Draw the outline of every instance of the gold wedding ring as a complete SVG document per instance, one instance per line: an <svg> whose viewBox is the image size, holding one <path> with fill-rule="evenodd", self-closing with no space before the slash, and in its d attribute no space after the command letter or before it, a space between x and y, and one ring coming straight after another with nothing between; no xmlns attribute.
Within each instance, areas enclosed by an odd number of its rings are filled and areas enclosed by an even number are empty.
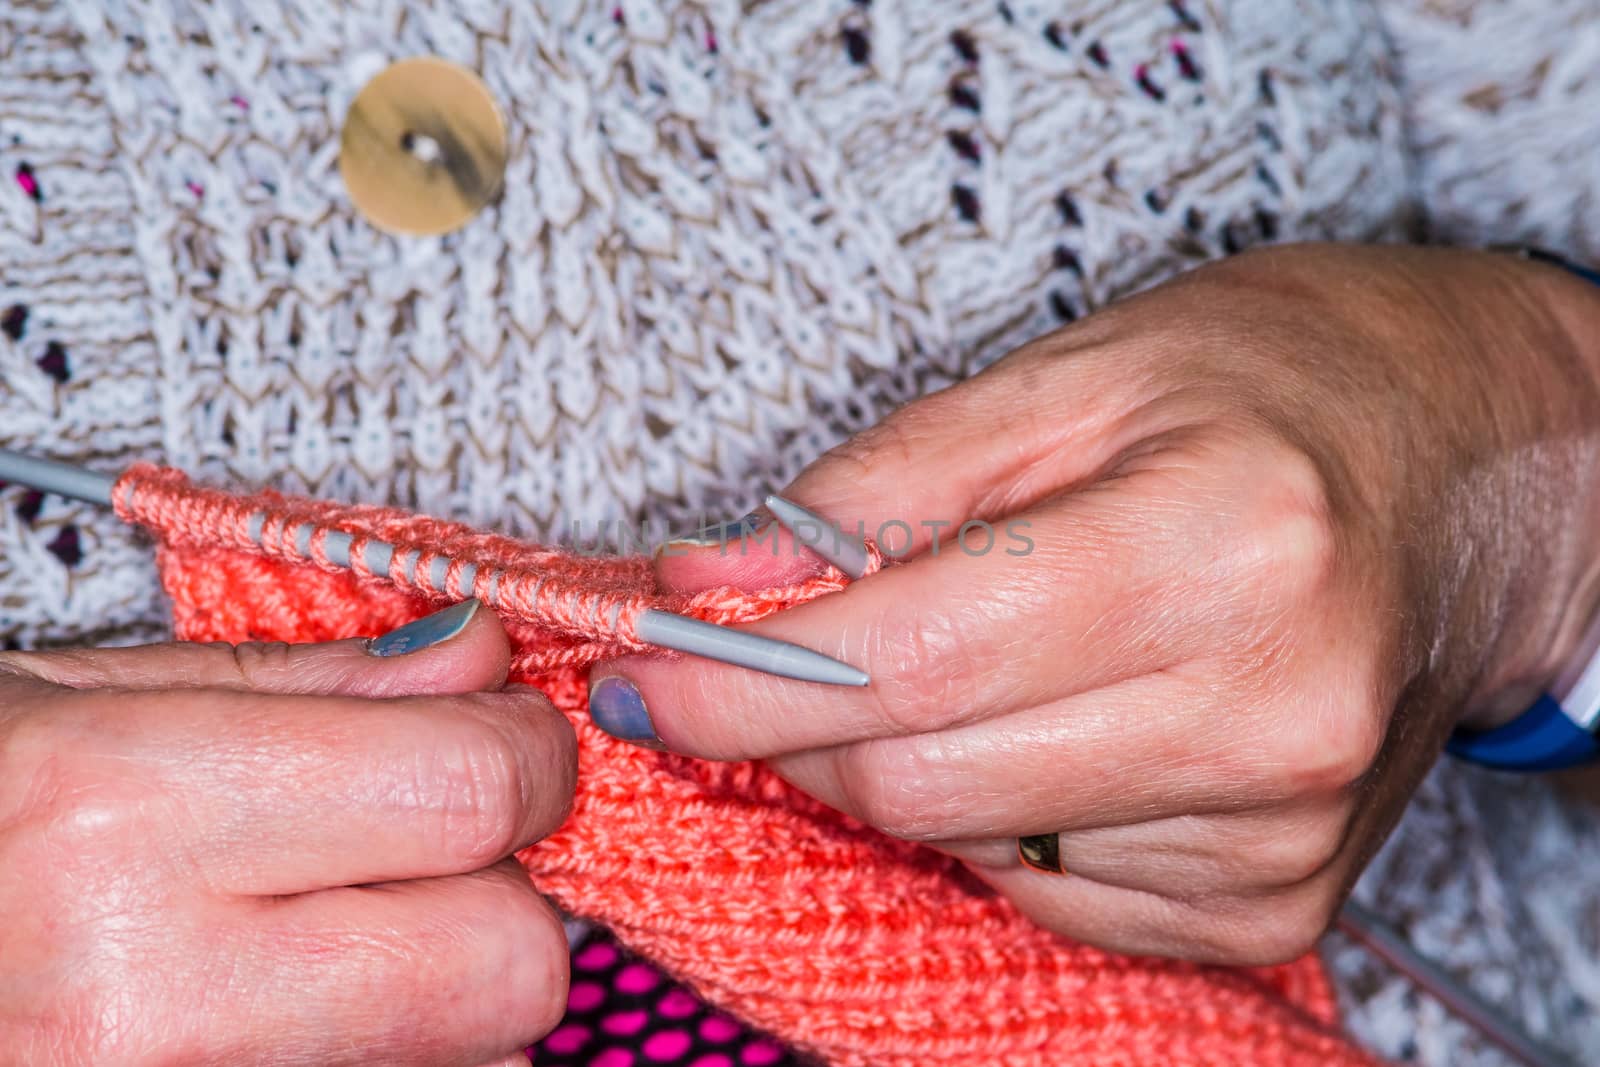
<svg viewBox="0 0 1600 1067"><path fill-rule="evenodd" d="M1017 839L1019 858L1024 864L1033 869L1048 873L1059 874L1066 873L1061 864L1059 846L1059 834L1046 834L1025 836Z"/></svg>

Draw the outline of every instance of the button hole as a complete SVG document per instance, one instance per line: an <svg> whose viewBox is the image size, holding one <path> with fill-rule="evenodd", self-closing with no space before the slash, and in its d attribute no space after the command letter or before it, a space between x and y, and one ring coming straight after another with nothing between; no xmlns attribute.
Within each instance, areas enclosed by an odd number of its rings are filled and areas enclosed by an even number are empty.
<svg viewBox="0 0 1600 1067"><path fill-rule="evenodd" d="M434 164L441 160L443 153L439 142L431 136L407 130L401 134L400 141L400 148L424 164Z"/></svg>

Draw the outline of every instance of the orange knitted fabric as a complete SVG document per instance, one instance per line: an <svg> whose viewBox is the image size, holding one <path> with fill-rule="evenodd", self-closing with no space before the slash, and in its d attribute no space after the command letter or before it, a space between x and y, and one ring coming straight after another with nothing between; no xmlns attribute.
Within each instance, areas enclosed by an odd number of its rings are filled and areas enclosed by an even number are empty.
<svg viewBox="0 0 1600 1067"><path fill-rule="evenodd" d="M748 621L843 586L838 573L754 596L721 589L688 597L657 594L648 560L584 558L393 510L332 505L265 493L246 497L191 487L181 473L141 465L121 478L114 493L119 514L154 530L179 637L191 640L319 641L380 633L469 594L495 599L516 648L512 678L541 686L572 720L581 748L579 786L572 817L558 833L520 854L536 886L571 913L600 922L715 1004L830 1064L864 1067L1108 1065L1356 1065L1376 1062L1340 1038L1331 988L1314 956L1282 967L1238 970L1111 956L1042 931L944 856L877 833L799 793L758 763L715 764L657 753L613 740L586 720L584 668L601 657L645 648L631 629L639 611L655 606L719 622ZM361 562L366 537L398 546L388 572L374 575ZM352 535L353 570L329 564L322 547L332 532ZM437 581L432 561L443 556L458 562ZM479 563L470 587L463 588L461 562Z"/></svg>

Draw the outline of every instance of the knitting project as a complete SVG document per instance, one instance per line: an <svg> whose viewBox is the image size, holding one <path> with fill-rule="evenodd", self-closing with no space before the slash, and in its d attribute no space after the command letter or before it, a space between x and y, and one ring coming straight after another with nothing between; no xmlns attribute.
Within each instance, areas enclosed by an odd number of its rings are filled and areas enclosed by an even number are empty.
<svg viewBox="0 0 1600 1067"><path fill-rule="evenodd" d="M539 685L572 721L580 743L579 787L571 819L558 833L519 854L535 885L568 912L606 924L628 945L681 978L706 1000L840 1067L928 1067L1165 1064L1359 1065L1374 1062L1337 1036L1335 1003L1319 962L1312 957L1281 967L1236 970L1112 956L1044 932L945 856L880 834L808 798L758 763L717 764L650 751L612 739L585 718L585 667L601 658L646 649L631 629L639 611L658 607L721 623L749 621L843 587L837 570L789 587L749 595L723 588L685 597L655 592L648 558L586 558L391 509L348 507L267 493L244 497L192 486L181 472L139 464L119 479L113 494L119 516L152 529L181 639L323 641L385 631L467 595L493 597L514 644L511 679ZM397 547L387 573L374 573L362 564L362 545L374 537ZM322 546L333 530L353 536L351 569L330 563ZM479 564L471 589L460 582L465 563ZM436 582L431 561L441 556L454 561Z"/></svg>
<svg viewBox="0 0 1600 1067"><path fill-rule="evenodd" d="M1399 239L1418 215L1444 240L1537 243L1600 262L1600 198L1591 179L1600 127L1600 24L1593 0L627 0L595 4L549 0L0 0L0 442L104 470L155 457L208 481L268 484L329 499L383 501L540 541L601 519L678 528L739 513L829 447L906 400L967 376L1024 340L1194 265L1267 241ZM1600 924L1594 923L1600 815L1558 799L1549 786L1443 764L1356 890L1420 947L1579 1061L1600 1044ZM339 180L335 158L345 106L386 62L434 54L474 69L508 110L508 196L449 238L399 241L363 224ZM12 487L0 490L0 644L22 647L150 641L165 632L168 607L147 547L108 512ZM1436 1067L1501 1065L1465 1025L1363 952L1330 938L1353 1030L1392 1056Z"/></svg>

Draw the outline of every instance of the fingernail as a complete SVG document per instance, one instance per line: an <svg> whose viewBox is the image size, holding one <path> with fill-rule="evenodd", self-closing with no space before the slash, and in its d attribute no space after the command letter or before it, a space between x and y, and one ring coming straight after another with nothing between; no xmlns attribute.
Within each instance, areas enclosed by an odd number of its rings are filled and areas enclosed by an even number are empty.
<svg viewBox="0 0 1600 1067"><path fill-rule="evenodd" d="M461 632L476 613L481 602L475 598L471 598L407 624L368 642L367 653L380 657L396 657L443 643Z"/></svg>
<svg viewBox="0 0 1600 1067"><path fill-rule="evenodd" d="M618 676L610 676L595 682L589 689L589 710L592 721L605 732L618 739L653 747L660 747L661 743L656 734L647 709L638 689L626 679Z"/></svg>
<svg viewBox="0 0 1600 1067"><path fill-rule="evenodd" d="M661 547L667 551L675 546L688 548L721 545L737 544L744 538L761 532L772 522L771 516L758 509L732 522L715 524L687 534L676 537Z"/></svg>

